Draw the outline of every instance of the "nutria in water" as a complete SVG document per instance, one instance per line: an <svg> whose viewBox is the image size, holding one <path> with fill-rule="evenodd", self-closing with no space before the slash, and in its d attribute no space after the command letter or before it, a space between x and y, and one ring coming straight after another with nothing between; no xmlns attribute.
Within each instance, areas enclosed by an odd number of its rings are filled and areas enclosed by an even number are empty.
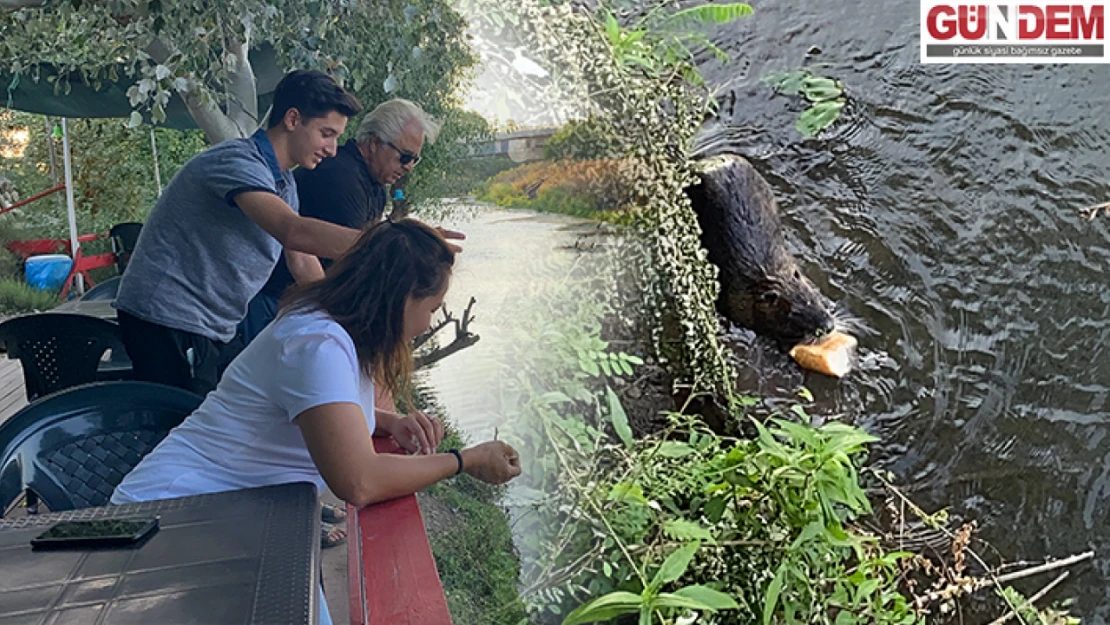
<svg viewBox="0 0 1110 625"><path fill-rule="evenodd" d="M785 348L814 339L833 330L835 325L830 304L799 270L795 261L787 251L782 237L777 205L771 187L747 160L731 153L700 161L696 168L700 182L686 190L693 203L702 231L702 243L708 253L709 260L718 266L720 287L718 309L730 321L776 340Z"/></svg>

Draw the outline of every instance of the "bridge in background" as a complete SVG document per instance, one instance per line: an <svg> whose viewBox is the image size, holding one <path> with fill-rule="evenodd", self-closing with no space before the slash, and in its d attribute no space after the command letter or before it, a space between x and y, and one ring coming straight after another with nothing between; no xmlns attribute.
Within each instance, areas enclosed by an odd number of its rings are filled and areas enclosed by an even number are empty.
<svg viewBox="0 0 1110 625"><path fill-rule="evenodd" d="M493 140L472 144L472 155L477 156L492 156L502 154L507 155L513 162L520 163L544 159L544 147L548 139L560 129L553 127L543 127L518 130L518 131L494 134Z"/></svg>

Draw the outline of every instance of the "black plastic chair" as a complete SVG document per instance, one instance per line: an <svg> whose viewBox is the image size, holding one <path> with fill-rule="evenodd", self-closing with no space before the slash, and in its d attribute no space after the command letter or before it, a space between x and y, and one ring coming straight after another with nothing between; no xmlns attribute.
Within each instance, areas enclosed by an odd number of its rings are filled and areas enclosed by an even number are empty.
<svg viewBox="0 0 1110 625"><path fill-rule="evenodd" d="M112 249L117 258L116 265L120 275L124 272L137 243L143 224L138 222L125 222L113 226L108 233L112 243Z"/></svg>
<svg viewBox="0 0 1110 625"><path fill-rule="evenodd" d="M116 299L121 280L121 276L113 276L97 284L82 295L79 299L82 301L112 301Z"/></svg>
<svg viewBox="0 0 1110 625"><path fill-rule="evenodd" d="M60 390L96 381L103 354L109 349L126 353L118 326L110 321L86 315L63 313L43 313L16 317L0 323L0 342L5 346L9 359L19 359L23 370L27 397L29 401Z"/></svg>
<svg viewBox="0 0 1110 625"><path fill-rule="evenodd" d="M123 381L94 383L46 396L27 406L0 425L0 512L4 511L23 492L27 492L29 504L40 499L52 512L107 505L113 491L127 473L175 427L200 405L201 397L183 389L147 382Z"/></svg>

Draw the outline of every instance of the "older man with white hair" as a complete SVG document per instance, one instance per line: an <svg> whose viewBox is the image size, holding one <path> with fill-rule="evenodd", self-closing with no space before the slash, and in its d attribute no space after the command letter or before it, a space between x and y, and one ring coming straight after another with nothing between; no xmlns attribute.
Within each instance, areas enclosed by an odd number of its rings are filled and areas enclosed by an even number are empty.
<svg viewBox="0 0 1110 625"><path fill-rule="evenodd" d="M359 229L382 218L387 205L385 185L391 185L413 170L420 159L425 142L434 143L441 125L413 102L403 99L392 99L379 105L362 119L354 138L339 148L335 157L327 159L312 170L299 169L295 172L301 215ZM286 289L295 282L311 281L323 277L323 265L319 259L302 256L288 256L277 264L269 280L251 303L248 314L241 325L244 340L249 343L276 315L278 301ZM462 238L459 233L443 232L450 238Z"/></svg>

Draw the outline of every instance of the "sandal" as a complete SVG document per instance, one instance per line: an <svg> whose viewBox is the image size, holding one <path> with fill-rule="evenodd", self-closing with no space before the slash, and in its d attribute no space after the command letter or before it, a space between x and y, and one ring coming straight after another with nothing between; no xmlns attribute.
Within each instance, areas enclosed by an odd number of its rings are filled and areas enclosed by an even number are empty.
<svg viewBox="0 0 1110 625"><path fill-rule="evenodd" d="M325 549L335 547L345 543L347 539L346 531L343 527L331 525L326 523L321 523L321 548Z"/></svg>
<svg viewBox="0 0 1110 625"><path fill-rule="evenodd" d="M323 522L333 524L344 523L347 518L347 514L344 508L325 503L322 503L321 512L321 518Z"/></svg>

